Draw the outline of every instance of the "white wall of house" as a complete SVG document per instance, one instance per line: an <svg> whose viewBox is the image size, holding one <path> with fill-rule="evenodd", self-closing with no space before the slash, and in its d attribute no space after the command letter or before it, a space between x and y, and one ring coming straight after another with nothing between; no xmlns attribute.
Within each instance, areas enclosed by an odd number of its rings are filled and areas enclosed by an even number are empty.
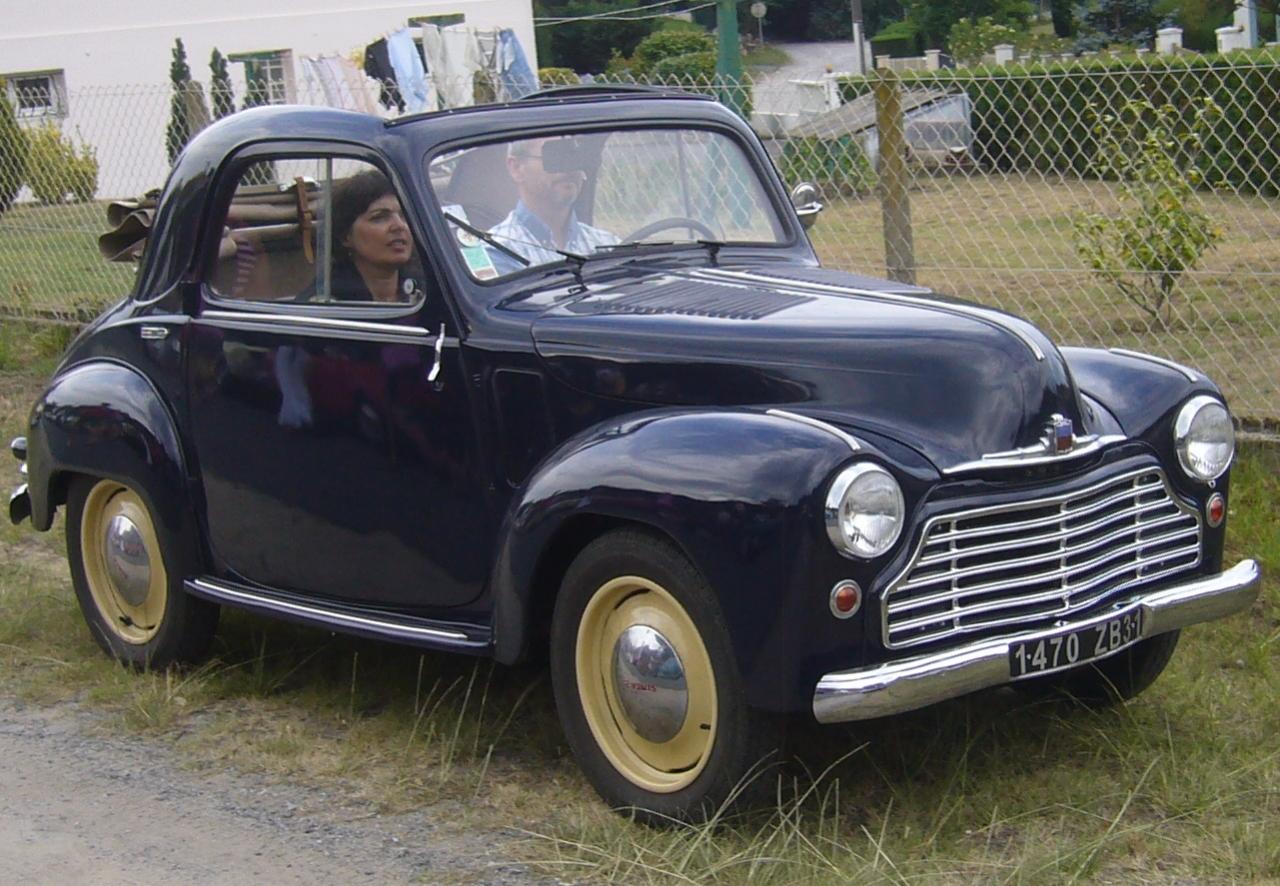
<svg viewBox="0 0 1280 886"><path fill-rule="evenodd" d="M350 0L131 0L127 3L75 0L43 0L10 6L0 38L0 78L27 73L57 72L66 102L56 115L24 117L29 125L45 120L55 123L74 140L93 145L100 161L99 197L127 196L161 184L169 166L164 151L164 128L168 119L170 54L176 37L183 40L193 79L207 87L210 79L209 58L215 47L225 55L289 50L294 77L302 81L301 57L308 55L363 53L364 46L418 17L462 13L468 25L514 29L533 68L537 66L531 0L453 0L434 2L358 4ZM243 65L229 64L238 107L244 96Z"/></svg>

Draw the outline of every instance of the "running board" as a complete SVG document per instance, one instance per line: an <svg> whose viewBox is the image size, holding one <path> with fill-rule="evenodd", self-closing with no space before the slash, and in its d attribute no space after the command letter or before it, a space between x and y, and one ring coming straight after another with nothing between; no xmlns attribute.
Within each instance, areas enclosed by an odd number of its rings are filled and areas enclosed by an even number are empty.
<svg viewBox="0 0 1280 886"><path fill-rule="evenodd" d="M264 591L208 577L184 580L185 589L193 595L213 602L344 633L435 649L486 655L491 649L491 631L487 626L426 619L351 606L341 606L289 594Z"/></svg>

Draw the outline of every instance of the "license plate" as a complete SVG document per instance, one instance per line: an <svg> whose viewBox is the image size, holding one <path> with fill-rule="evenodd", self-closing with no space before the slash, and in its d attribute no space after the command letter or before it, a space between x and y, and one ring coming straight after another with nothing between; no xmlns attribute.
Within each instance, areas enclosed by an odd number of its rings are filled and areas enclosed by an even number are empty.
<svg viewBox="0 0 1280 886"><path fill-rule="evenodd" d="M1018 678L1073 667L1115 652L1141 639L1141 608L1132 611L1103 622L1046 638L1015 643L1010 647L1009 658L1011 678Z"/></svg>

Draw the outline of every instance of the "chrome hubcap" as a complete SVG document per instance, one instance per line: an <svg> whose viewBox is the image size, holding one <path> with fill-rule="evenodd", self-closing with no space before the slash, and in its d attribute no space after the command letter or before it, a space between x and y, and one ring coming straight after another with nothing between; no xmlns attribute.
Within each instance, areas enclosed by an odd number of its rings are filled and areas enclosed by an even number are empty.
<svg viewBox="0 0 1280 886"><path fill-rule="evenodd" d="M631 725L640 736L649 741L659 743L668 741L678 734L685 721L688 708L688 689L683 665L675 649L663 635L647 625L635 624L622 631L615 645L613 656L613 679L615 693Z"/></svg>
<svg viewBox="0 0 1280 886"><path fill-rule="evenodd" d="M105 534L104 561L106 571L115 589L130 606L139 607L146 602L151 580L151 565L142 534L132 520L121 514L116 514L108 523Z"/></svg>

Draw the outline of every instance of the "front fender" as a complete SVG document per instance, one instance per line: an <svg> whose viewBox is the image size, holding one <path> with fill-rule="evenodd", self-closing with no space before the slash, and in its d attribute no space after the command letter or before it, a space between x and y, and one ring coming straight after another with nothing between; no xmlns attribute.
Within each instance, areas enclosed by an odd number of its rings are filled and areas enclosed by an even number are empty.
<svg viewBox="0 0 1280 886"><path fill-rule="evenodd" d="M1205 393L1222 399L1222 394L1215 384L1201 373L1177 368L1173 365L1129 354L1089 348L1066 347L1061 349L1080 391L1109 411L1125 435L1132 438L1144 438L1163 425L1172 411L1193 395Z"/></svg>
<svg viewBox="0 0 1280 886"><path fill-rule="evenodd" d="M506 515L493 579L496 656L501 662L519 660L528 645L536 581L542 557L571 522L584 518L647 525L676 543L700 571L720 599L741 669L749 686L761 685L751 677L763 659L778 660L773 638L794 612L799 593L813 596L813 545L828 544L820 532L821 497L830 474L854 454L845 441L827 430L759 412L674 410L657 410L607 422L567 441L535 471ZM825 611L826 600L819 591L817 606ZM786 675L761 675L769 683Z"/></svg>
<svg viewBox="0 0 1280 886"><path fill-rule="evenodd" d="M172 538L194 541L194 529L187 497L187 473L175 420L161 395L146 378L129 366L105 359L76 364L59 374L36 403L31 414L28 441L29 486L33 526L42 531L49 529L62 493L62 478L69 473L116 478L134 488L146 501L157 524L173 533Z"/></svg>

